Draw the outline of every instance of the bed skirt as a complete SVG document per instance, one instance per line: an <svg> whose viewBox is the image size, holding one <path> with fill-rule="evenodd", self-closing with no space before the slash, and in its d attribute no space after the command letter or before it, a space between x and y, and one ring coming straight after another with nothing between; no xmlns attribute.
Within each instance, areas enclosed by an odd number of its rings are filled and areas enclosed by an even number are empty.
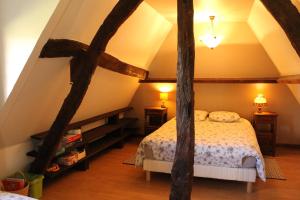
<svg viewBox="0 0 300 200"><path fill-rule="evenodd" d="M220 167L212 166L198 165L194 165L194 176L197 177L210 178L228 180L241 181L251 183L255 182L256 178L256 169L254 168L236 168ZM162 161L146 159L143 162L143 168L145 171L154 172L171 173L173 162Z"/></svg>

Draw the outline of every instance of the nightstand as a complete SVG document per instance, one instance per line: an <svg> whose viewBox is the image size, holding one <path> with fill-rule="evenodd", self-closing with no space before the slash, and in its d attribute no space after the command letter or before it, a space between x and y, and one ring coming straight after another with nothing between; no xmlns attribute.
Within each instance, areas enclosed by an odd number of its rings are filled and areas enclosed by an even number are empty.
<svg viewBox="0 0 300 200"><path fill-rule="evenodd" d="M167 121L167 108L155 107L148 107L144 109L145 113L145 122L144 127L145 135L147 135L150 133L151 133L157 129Z"/></svg>
<svg viewBox="0 0 300 200"><path fill-rule="evenodd" d="M262 113L255 112L253 118L253 126L255 130L257 138L262 154L275 156L276 150L276 139L277 119L277 114L273 112L260 112Z"/></svg>

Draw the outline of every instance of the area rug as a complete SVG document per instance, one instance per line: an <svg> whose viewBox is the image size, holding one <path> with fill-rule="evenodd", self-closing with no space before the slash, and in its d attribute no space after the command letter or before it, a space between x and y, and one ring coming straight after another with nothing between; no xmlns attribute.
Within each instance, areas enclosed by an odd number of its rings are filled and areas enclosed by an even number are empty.
<svg viewBox="0 0 300 200"><path fill-rule="evenodd" d="M275 159L276 158L266 157L264 159L265 162L266 174L267 179L271 179L286 180L286 179L283 174L280 168L280 167Z"/></svg>
<svg viewBox="0 0 300 200"><path fill-rule="evenodd" d="M135 165L135 155L133 155L127 159L123 161L123 164L131 165Z"/></svg>

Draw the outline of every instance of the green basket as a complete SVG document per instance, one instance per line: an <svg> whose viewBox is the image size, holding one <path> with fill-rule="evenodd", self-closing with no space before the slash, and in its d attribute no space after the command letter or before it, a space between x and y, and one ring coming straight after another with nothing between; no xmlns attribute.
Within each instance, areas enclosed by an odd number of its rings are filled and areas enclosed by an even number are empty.
<svg viewBox="0 0 300 200"><path fill-rule="evenodd" d="M44 176L42 175L29 173L25 173L25 176L29 184L29 196L34 198L39 199L42 197L43 183Z"/></svg>

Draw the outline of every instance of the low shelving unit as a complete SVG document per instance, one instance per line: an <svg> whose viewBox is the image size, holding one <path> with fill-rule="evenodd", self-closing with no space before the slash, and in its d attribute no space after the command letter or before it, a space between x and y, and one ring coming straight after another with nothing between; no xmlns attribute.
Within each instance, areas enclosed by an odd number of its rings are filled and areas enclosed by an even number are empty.
<svg viewBox="0 0 300 200"><path fill-rule="evenodd" d="M69 152L75 149L85 150L86 156L74 164L69 166L60 165L60 170L56 172L47 172L44 174L46 178L53 178L63 174L69 169L74 168L85 170L89 168L89 161L91 157L104 150L114 145L123 146L123 140L132 133L135 129L134 125L138 118L133 118L123 117L125 112L127 112L133 109L132 107L127 107L120 109L116 110L89 118L84 120L73 123L67 126L66 131L74 129L80 129L84 126L87 126L96 122L101 121L103 122L101 124L86 131L82 132L82 140L72 143L72 145L65 148L65 152ZM44 132L38 133L31 136L32 140L41 141L45 138L49 131ZM38 151L34 150L27 153L28 156L35 157L38 155ZM53 161L55 161L60 155L53 158Z"/></svg>

